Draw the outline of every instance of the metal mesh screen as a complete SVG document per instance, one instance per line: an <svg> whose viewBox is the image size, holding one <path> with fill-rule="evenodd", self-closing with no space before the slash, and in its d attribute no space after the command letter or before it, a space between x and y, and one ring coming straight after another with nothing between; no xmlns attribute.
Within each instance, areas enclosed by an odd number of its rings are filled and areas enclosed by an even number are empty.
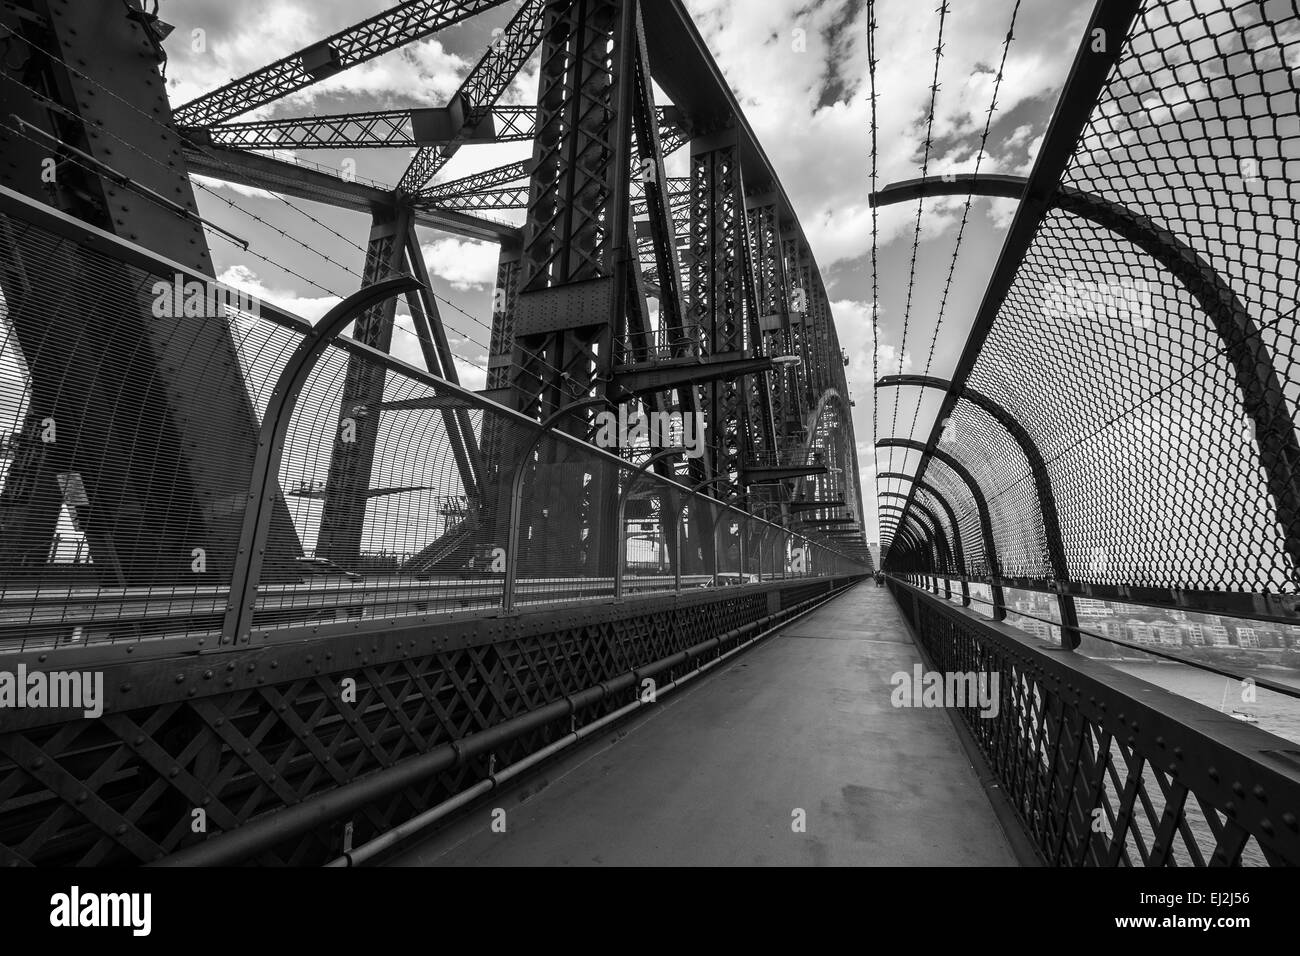
<svg viewBox="0 0 1300 956"><path fill-rule="evenodd" d="M963 370L965 387L992 400L1020 427L1043 464L1039 475L1010 428L965 398L956 402L940 445L973 472L988 500L1002 575L1048 586L1056 578L1092 587L1161 589L1174 602L1179 592L1296 593L1300 546L1300 486L1293 471L1300 452L1295 409L1300 397L1297 330L1297 142L1300 138L1300 9L1280 2L1209 3L1150 0L1142 8L1064 166L1057 192L1034 232L973 362ZM1063 575L1053 570L1048 504L1059 520ZM987 576L977 549L967 546L967 572ZM957 495L959 482L948 475L933 479ZM928 460L926 477L944 474L938 461ZM1287 614L1284 605L1269 605L1271 615Z"/></svg>
<svg viewBox="0 0 1300 956"><path fill-rule="evenodd" d="M8 215L0 215L0 430L4 440L0 470L0 641L27 648L101 640L140 640L167 634L205 635L218 629L236 553L243 502L247 494L261 406L260 373L282 363L295 338L291 329L271 329L257 318L257 302L216 284L191 289L179 275L140 268ZM276 559L289 559L295 546L284 514L273 524ZM260 387L245 391L244 373Z"/></svg>

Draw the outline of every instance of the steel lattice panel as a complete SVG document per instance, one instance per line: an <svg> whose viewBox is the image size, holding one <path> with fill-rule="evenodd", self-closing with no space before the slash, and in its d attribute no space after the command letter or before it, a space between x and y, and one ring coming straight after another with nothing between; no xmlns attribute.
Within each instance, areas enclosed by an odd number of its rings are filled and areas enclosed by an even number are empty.
<svg viewBox="0 0 1300 956"><path fill-rule="evenodd" d="M1109 668L1071 656L1047 656L1013 630L983 623L927 594L891 584L904 615L938 668L946 673L997 674L997 713L984 715L977 706L957 708L1039 855L1048 864L1068 866L1254 866L1294 864L1298 848L1294 829L1274 826L1270 818L1277 805L1290 805L1295 790L1287 775L1269 772L1257 750L1247 745L1249 727L1206 731L1199 707L1169 696L1146 707L1132 695L1152 688L1137 679L1114 687Z"/></svg>
<svg viewBox="0 0 1300 956"><path fill-rule="evenodd" d="M766 591L630 605L611 613L580 609L567 615L541 615L506 625L474 622L232 652L219 658L164 660L106 667L110 696L118 700L102 718L39 723L0 735L0 862L12 865L106 865L149 862L199 841L191 826L195 809L204 809L210 834L232 830L276 809L291 806L664 658L714 637L730 635L715 651L722 653L741 639L736 630L767 616L776 603L785 608L828 592L829 579ZM488 759L474 756L352 814L356 840L368 838L467 787L488 772ZM341 832L336 821L262 851L256 863L312 865L338 854ZM493 757L502 766L544 746L571 729L567 717L494 748ZM579 726L627 701L608 698L575 716ZM355 680L355 700L344 699L344 677ZM697 664L661 674L662 682ZM124 702L147 698L143 707Z"/></svg>

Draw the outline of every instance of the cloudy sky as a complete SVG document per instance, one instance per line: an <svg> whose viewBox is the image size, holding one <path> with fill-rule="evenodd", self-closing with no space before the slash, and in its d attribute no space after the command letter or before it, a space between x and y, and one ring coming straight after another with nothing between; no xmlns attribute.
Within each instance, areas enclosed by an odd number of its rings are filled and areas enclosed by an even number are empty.
<svg viewBox="0 0 1300 956"><path fill-rule="evenodd" d="M939 309L965 200L931 200L923 208L914 277L909 281L918 205L888 207L879 213L879 343L873 341L871 317L870 107L865 0L684 0L795 204L827 282L841 343L848 352L863 489L875 539L871 496L877 470L912 471L900 452L873 454L873 350L883 375L904 370L949 376L1000 247L1014 204L1005 200L974 200L941 324ZM213 235L211 249L221 277L313 319L358 284L368 223L361 215L200 179L199 208L208 219L250 242L250 253ZM168 85L174 107L392 5L385 0L162 0L161 16L177 28L168 41ZM515 7L509 4L278 101L244 119L444 104ZM1074 0L1022 0L981 172L1027 173L1092 5ZM973 171L1015 0L952 0L945 18L929 173ZM939 23L938 1L878 0L878 90L879 185L918 176L922 164ZM420 237L438 294L449 302L442 313L467 386L483 387L496 247L423 230ZM877 434L928 435L938 397L893 389L880 394ZM351 159L359 176L395 184L410 157L406 150L302 152L296 158L338 168ZM527 143L463 148L437 178L451 178L527 156ZM535 62L515 81L505 101L523 104L536 101ZM394 351L420 365L418 346L408 327L394 338ZM685 174L680 154L669 174Z"/></svg>

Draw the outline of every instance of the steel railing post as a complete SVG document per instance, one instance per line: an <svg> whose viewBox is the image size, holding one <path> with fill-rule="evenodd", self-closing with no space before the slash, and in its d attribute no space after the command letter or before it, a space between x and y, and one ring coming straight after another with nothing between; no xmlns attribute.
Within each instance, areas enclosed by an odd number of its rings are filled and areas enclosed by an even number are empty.
<svg viewBox="0 0 1300 956"><path fill-rule="evenodd" d="M540 423L524 455L520 457L512 482L510 502L510 519L507 536L506 567L502 598L502 612L509 612L514 610L522 516L522 500L524 479L530 459L555 422L564 416L587 407L607 402L602 396L574 402L556 411Z"/></svg>
<svg viewBox="0 0 1300 956"><path fill-rule="evenodd" d="M253 623L257 592L276 499L275 484L288 430L298 398L313 368L335 338L366 309L391 297L419 290L423 286L410 275L398 275L369 285L348 296L329 310L305 335L287 361L272 390L261 424L257 453L250 478L250 484L222 629L221 643L233 643L247 639Z"/></svg>

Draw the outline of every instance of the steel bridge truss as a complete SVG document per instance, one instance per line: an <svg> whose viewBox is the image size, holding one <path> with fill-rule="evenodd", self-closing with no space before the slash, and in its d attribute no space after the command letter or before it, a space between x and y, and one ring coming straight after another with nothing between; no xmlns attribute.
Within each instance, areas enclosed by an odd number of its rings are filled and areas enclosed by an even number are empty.
<svg viewBox="0 0 1300 956"><path fill-rule="evenodd" d="M0 490L0 656L5 668L92 668L107 681L104 715L32 710L0 729L0 861L21 865L153 862L322 862L439 800L483 783L497 769L627 705L643 680L675 681L868 571L848 391L827 295L792 206L683 7L674 0L644 14L639 0L529 0L517 5L446 106L337 116L240 118L321 80L504 4L423 0L399 5L172 111L156 67L165 30L140 4L71 4L26 0L0 10L0 30L11 40L0 83L0 146L9 163L0 169L0 406L7 410ZM364 213L370 222L360 286L314 325L216 281L191 172ZM465 390L415 229L422 225L501 246L485 391ZM597 412L700 415L705 453L678 446L595 447ZM416 150L396 188L285 155L285 149L388 147ZM456 151L511 139L534 144L529 160L453 180L437 176ZM508 102L507 89L533 57L541 68L536 105ZM670 180L663 159L689 147L691 177ZM401 335L414 340L420 368L394 358ZM476 213L518 207L521 226ZM41 178L53 151L58 175Z"/></svg>

